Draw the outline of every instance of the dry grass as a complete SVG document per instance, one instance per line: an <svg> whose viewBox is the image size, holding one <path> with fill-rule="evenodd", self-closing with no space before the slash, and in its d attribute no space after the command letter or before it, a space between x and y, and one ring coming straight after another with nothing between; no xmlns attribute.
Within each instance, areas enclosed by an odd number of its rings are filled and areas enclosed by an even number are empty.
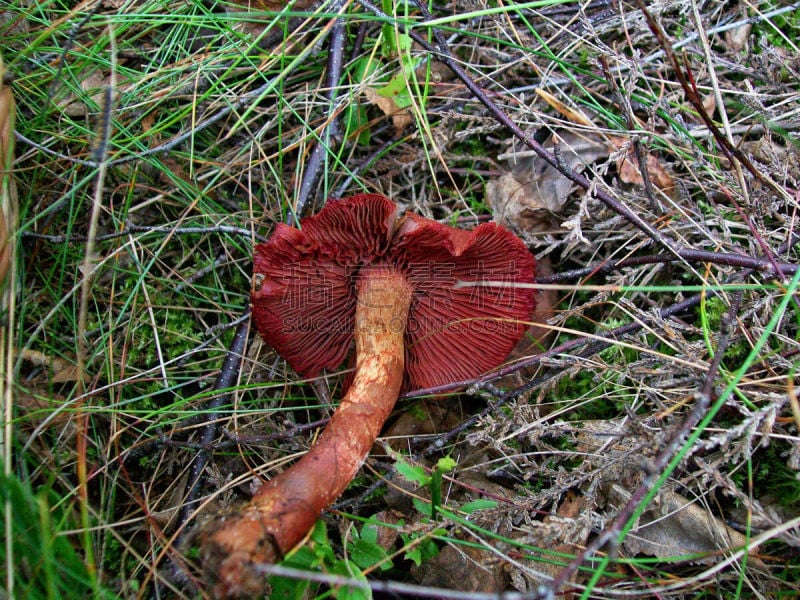
<svg viewBox="0 0 800 600"><path fill-rule="evenodd" d="M6 586L19 597L194 597L203 587L190 542L176 547L176 528L209 401L223 397L214 414L220 428L204 478L202 514L230 504L305 450L330 409L259 340L252 338L230 388L214 387L236 323L248 303L251 245L299 208L300 185L320 137L327 143L320 177L303 209L310 214L330 196L381 192L421 214L468 227L492 216L512 227L556 274L637 256L661 256L652 263L622 265L600 274L548 278L554 284L544 337L518 354L530 364L513 378L434 401L405 398L385 439L416 465L432 466L445 453L459 465L445 480L443 518L432 522L410 498L416 491L394 470L395 459L375 452L338 511L325 514L329 538L313 540L323 572L372 543L394 556L392 570L369 572L374 580L420 584L439 593L533 591L606 531L611 541L563 583L590 596L673 595L768 596L798 592L799 411L796 393L798 317L795 236L800 168L799 9L777 2L727 3L672 0L649 7L718 130L747 160L728 155L678 82L674 65L635 4L537 2L494 9L479 1L437 6L435 21L461 65L513 122L551 148L556 135L562 159L681 248L759 257L765 271L675 257L599 199L543 169L448 69L401 35L406 22L427 37L415 7L396 2L396 19L377 18L357 2L345 4L341 14L347 26L343 73L332 103L325 81L330 12L317 11L281 44L285 18L263 15L271 25L259 45L241 15L213 2L12 2L0 10L2 51L18 104L16 177L20 193L14 302L5 335L15 338L13 403L6 399ZM365 519L400 533L358 546ZM409 116L389 118L374 93L392 91ZM658 313L698 293L697 304L674 314ZM478 498L491 501L465 519L463 505ZM636 152L649 159L649 183L633 161ZM188 565L189 581L177 579L171 560ZM342 134L328 138L324 127L335 114ZM414 548L440 552L414 566ZM549 192L513 194L532 181ZM326 382L337 399L341 377L333 373ZM616 330L607 348L591 344ZM478 413L465 430L442 436ZM682 422L693 425L687 436L675 435Z"/></svg>

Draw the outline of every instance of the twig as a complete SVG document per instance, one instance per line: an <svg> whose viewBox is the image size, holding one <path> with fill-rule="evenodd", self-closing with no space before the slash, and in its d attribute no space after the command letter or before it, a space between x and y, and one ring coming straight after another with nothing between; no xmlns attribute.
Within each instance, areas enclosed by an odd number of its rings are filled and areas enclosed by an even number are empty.
<svg viewBox="0 0 800 600"><path fill-rule="evenodd" d="M672 67L676 77L687 98L714 137L722 151L731 162L738 161L755 177L761 182L782 196L786 196L786 191L770 178L761 173L741 150L733 145L729 139L723 134L713 121L704 106L696 87L696 84L687 63L685 72L678 60L664 31L650 13L644 0L636 0L638 5L644 16L649 28L658 41Z"/></svg>
<svg viewBox="0 0 800 600"><path fill-rule="evenodd" d="M244 319L238 327L233 340L224 360L221 370L213 388L217 394L209 401L204 410L205 425L202 434L200 444L200 451L195 455L190 468L185 499L178 518L177 527L181 532L178 537L178 541L185 530L184 526L191 517L199 502L199 495L202 488L201 482L203 473L211 455L211 450L219 429L218 409L230 399L230 393L224 391L233 387L239 375L241 362L249 335L249 307L244 312Z"/></svg>
<svg viewBox="0 0 800 600"><path fill-rule="evenodd" d="M620 107L626 122L628 130L632 132L637 129L630 100L629 94L622 91L614 76L612 75L607 57L602 54L599 58L603 73ZM652 183L647 165L646 157L642 147L641 140L639 135L635 135L630 137L638 165L639 173L642 178L642 183L650 204L651 210L660 212L661 208L654 192Z"/></svg>
<svg viewBox="0 0 800 600"><path fill-rule="evenodd" d="M317 140L314 148L303 172L294 210L287 213L287 224L291 225L295 218L302 216L309 200L318 190L316 186L323 169L327 164L327 158L332 151L331 143L338 142L340 135L340 120L335 104L342 72L344 50L346 38L345 21L336 17L329 38L328 59L326 77L326 86L330 112L329 121ZM344 0L334 0L331 5L331 11L338 15L344 5Z"/></svg>
<svg viewBox="0 0 800 600"><path fill-rule="evenodd" d="M90 345L86 336L91 290L95 275L95 264L98 258L96 246L100 216L103 208L103 198L108 171L107 154L113 116L116 81L116 47L113 27L109 26L108 30L110 42L110 85L105 86L103 92L103 118L97 130L93 155L98 163L97 178L90 208L85 252L81 269L82 277L80 284L77 332L76 376L78 395L85 397L86 391L85 373ZM97 590L97 571L90 526L87 457L89 422L89 412L84 409L82 399L75 407L76 451L76 472L81 523L84 529L83 540L87 570L93 586Z"/></svg>
<svg viewBox="0 0 800 600"><path fill-rule="evenodd" d="M567 281L610 272L626 267L650 264L664 264L678 261L697 262L743 268L766 275L781 276L794 273L800 267L794 263L776 262L768 259L743 255L736 253L720 253L711 251L690 249L677 249L676 256L660 255L648 255L636 256L618 260L610 259L583 267L536 278L537 283L547 284Z"/></svg>

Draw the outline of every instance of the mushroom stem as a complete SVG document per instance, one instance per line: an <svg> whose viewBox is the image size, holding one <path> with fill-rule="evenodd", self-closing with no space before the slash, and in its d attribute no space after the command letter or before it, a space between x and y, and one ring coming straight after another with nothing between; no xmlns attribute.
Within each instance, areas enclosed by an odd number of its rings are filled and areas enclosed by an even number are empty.
<svg viewBox="0 0 800 600"><path fill-rule="evenodd" d="M276 562L305 536L320 515L346 488L362 464L394 406L403 381L404 357L404 337L411 300L412 290L404 275L392 267L374 266L363 269L357 284L357 304L355 317L356 369L353 382L316 444L302 459L263 485L245 506L213 524L204 536L203 552L206 564L214 571L218 582L214 590L216 596L226 598L255 596L264 592L265 576L255 567L259 564Z"/></svg>

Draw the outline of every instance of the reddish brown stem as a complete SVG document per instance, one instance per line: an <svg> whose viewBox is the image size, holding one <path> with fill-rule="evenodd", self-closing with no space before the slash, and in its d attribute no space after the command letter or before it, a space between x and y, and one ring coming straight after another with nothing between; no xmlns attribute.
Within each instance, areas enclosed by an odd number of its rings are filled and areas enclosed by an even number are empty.
<svg viewBox="0 0 800 600"><path fill-rule="evenodd" d="M245 506L215 522L202 537L205 563L218 580L213 593L220 598L255 597L264 592L265 578L258 572L257 565L275 562L302 540L324 509L342 493L359 469L394 406L403 380L404 358L404 336L411 297L411 288L402 274L390 268L374 267L365 270L358 284L358 304L355 317L356 369L353 383L316 444L300 461L265 484Z"/></svg>

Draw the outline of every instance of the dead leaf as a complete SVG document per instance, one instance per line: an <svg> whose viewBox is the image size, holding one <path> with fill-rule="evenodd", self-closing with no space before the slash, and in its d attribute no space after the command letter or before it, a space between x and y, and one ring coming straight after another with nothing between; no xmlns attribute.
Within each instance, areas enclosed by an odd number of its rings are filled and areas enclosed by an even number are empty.
<svg viewBox="0 0 800 600"><path fill-rule="evenodd" d="M617 160L617 167L620 180L626 183L637 185L644 185L644 181L640 166L632 145L629 140L617 136L610 138L610 143L622 154ZM675 190L674 179L653 153L647 153L646 160L646 168L651 182L665 193L671 195Z"/></svg>
<svg viewBox="0 0 800 600"><path fill-rule="evenodd" d="M752 30L752 23L746 23L741 26L734 28L725 32L724 37L726 43L733 51L738 53L745 49Z"/></svg>
<svg viewBox="0 0 800 600"><path fill-rule="evenodd" d="M640 554L664 558L691 554L708 555L696 559L695 562L707 564L718 562L720 552L744 546L747 540L743 535L729 527L720 519L713 515L697 501L692 501L671 490L663 490L639 518L638 526L629 533L623 542L623 548L632 555ZM748 550L751 554L757 551L752 547Z"/></svg>
<svg viewBox="0 0 800 600"><path fill-rule="evenodd" d="M375 89L368 87L364 89L364 94L368 102L376 106L387 116L391 118L396 134L399 136L405 128L413 122L413 117L408 109L398 107L393 98L379 95Z"/></svg>
<svg viewBox="0 0 800 600"><path fill-rule="evenodd" d="M716 110L716 99L713 93L709 93L702 100L702 104L706 112L710 116L712 116Z"/></svg>
<svg viewBox="0 0 800 600"><path fill-rule="evenodd" d="M97 71L92 72L78 77L81 89L86 93L79 98L71 92L57 104L63 108L64 114L71 117L83 117L88 115L90 111L86 101L88 100L97 105L102 104L103 88L110 83L110 75L104 75Z"/></svg>
<svg viewBox="0 0 800 600"><path fill-rule="evenodd" d="M422 399L410 409L406 411L393 423L386 430L382 438L388 441L389 446L398 452L407 448L409 439L421 435L430 435L451 430L459 424L461 419L458 403L451 400L437 399ZM375 456L384 454L379 446L372 449Z"/></svg>
<svg viewBox="0 0 800 600"><path fill-rule="evenodd" d="M46 417L50 425L55 426L60 426L70 421L74 414L71 410L58 410L63 407L66 400L63 396L51 393L45 394L18 392L15 398L15 405L25 416L25 423L32 428L38 426ZM41 413L35 416L34 413Z"/></svg>
<svg viewBox="0 0 800 600"><path fill-rule="evenodd" d="M41 352L31 349L27 349L22 352L22 358L37 367L40 367L48 371L45 377L47 381L54 383L64 383L77 381L79 377L77 366L69 361L56 357L51 357ZM88 383L88 376L84 373L84 380Z"/></svg>
<svg viewBox="0 0 800 600"><path fill-rule="evenodd" d="M498 222L507 222L525 231L535 231L550 227L549 215L561 213L574 185L557 170L538 156L527 152L507 155L512 170L497 180L489 181L486 188L486 197ZM577 172L583 171L587 165L609 155L609 146L604 140L591 136L564 132L557 143L561 158L568 167Z"/></svg>
<svg viewBox="0 0 800 600"><path fill-rule="evenodd" d="M379 525L377 528L377 537L376 544L388 552L394 547L395 543L399 537L400 531L398 526L404 519L404 514L388 509L377 513L374 518L378 523L382 523L387 525Z"/></svg>

